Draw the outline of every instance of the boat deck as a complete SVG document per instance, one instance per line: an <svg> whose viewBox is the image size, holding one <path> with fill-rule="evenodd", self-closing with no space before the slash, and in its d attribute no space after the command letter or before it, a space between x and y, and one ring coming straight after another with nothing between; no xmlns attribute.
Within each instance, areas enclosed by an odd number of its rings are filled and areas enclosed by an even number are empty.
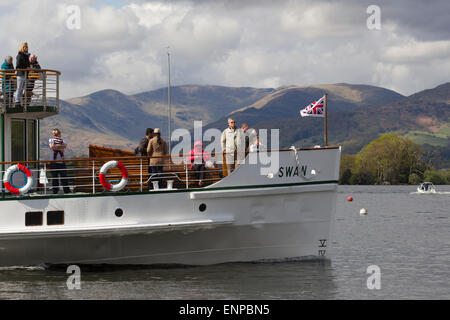
<svg viewBox="0 0 450 320"><path fill-rule="evenodd" d="M149 157L143 156L134 156L132 152L123 150L91 145L89 158L84 158L64 160L66 167L65 171L67 175L66 181L71 193L79 193L93 194L107 192L121 193L138 192L146 192L150 190L155 190L153 182L159 180L158 186L159 190L164 189L169 190L205 187L217 182L223 178L223 167L220 163L213 168L205 168L204 173L203 184L199 187L199 180L196 176L196 171L191 170L191 164L186 161L186 156L173 156L153 157L163 159L163 172L159 174L149 174ZM61 179L53 175L55 161L46 160L44 161L25 161L20 163L28 168L32 175L34 182L32 187L27 193L16 195L6 190L4 184L9 181L13 187L19 189L26 184L25 174L14 173L9 179L5 179L6 168L18 163L8 162L2 163L2 198L31 197L42 195L51 196L53 192L52 184L55 179ZM117 191L110 191L105 188L100 178L100 171L103 165L112 160L120 162L126 169L128 180L124 188ZM124 174L119 167L113 167L105 173L106 180L112 185L119 184ZM59 183L60 190L63 184ZM62 189L57 192L62 193Z"/></svg>

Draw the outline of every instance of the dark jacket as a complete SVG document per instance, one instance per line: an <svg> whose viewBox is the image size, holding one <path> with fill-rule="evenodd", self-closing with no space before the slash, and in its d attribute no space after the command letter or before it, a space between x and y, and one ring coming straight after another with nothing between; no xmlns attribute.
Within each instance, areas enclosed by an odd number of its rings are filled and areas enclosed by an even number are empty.
<svg viewBox="0 0 450 320"><path fill-rule="evenodd" d="M147 154L147 149L149 141L149 138L145 137L143 138L142 138L140 142L138 147L135 150L135 155L140 156L146 156Z"/></svg>
<svg viewBox="0 0 450 320"><path fill-rule="evenodd" d="M32 77L32 78L28 80L27 90L30 91L32 91L34 89L35 79L36 81L35 77ZM30 67L29 68L36 70L42 69L37 61L33 63L30 63ZM32 75L35 76L36 76L36 74Z"/></svg>
<svg viewBox="0 0 450 320"><path fill-rule="evenodd" d="M37 62L31 63L30 62L30 66L29 68L36 70L42 69L41 68L41 67L39 63L40 62L35 61Z"/></svg>
<svg viewBox="0 0 450 320"><path fill-rule="evenodd" d="M21 52L19 52L16 58L16 69L29 69L30 67L29 57L30 55L29 53ZM17 71L17 76L25 76L25 72L23 71Z"/></svg>

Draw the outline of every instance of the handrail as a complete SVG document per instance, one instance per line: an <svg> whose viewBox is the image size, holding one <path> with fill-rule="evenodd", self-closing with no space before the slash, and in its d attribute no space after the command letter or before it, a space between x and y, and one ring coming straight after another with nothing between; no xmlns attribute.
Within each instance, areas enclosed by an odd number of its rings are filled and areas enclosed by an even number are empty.
<svg viewBox="0 0 450 320"><path fill-rule="evenodd" d="M99 158L80 158L60 160L22 161L4 162L0 173L2 179L7 169L7 165L19 163L28 167L35 178L35 182L30 192L19 197L32 197L46 194L53 187L53 183L61 179L61 184L65 184L66 192L69 187L77 193L88 194L95 194L108 192L99 175L101 168L107 161L114 160L121 161L128 171L128 182L125 189L113 192L143 192L152 187L152 181L162 181L164 186L164 182L172 181L170 185L175 184L175 189L183 189L198 188L197 183L201 177L203 183L202 188L217 182L225 176L224 167L226 163L219 158L214 168L201 168L196 170L186 161L175 166L167 161L156 166L163 166L162 172L156 173L146 169L150 166L147 161L153 158L160 158L171 160L172 156L179 160L187 160L189 154L181 155L169 155L152 157L148 156L105 157ZM112 168L105 174L112 184L122 179L123 173L119 168ZM22 184L21 175L16 175L11 183ZM1 189L2 197L15 197L6 190ZM270 152L292 152L291 148L290 149L270 150ZM56 173L61 170L65 171L67 177L58 177ZM62 168L51 163L63 162L68 164ZM321 149L336 149L339 147L325 147ZM319 148L309 148L305 150L316 150ZM224 153L212 153L217 156Z"/></svg>
<svg viewBox="0 0 450 320"><path fill-rule="evenodd" d="M35 179L30 192L19 196L20 198L44 195L48 196L48 192L53 188L63 187L66 193L68 188L77 193L88 194L93 194L107 192L99 176L103 161L95 161L91 159L86 159L85 164L81 166L77 165L73 166L69 165L64 168L59 167L37 166L28 168L32 173ZM222 178L220 168L211 169L207 169L199 171L187 170L188 165L184 164L181 168L171 170L168 163L162 165L165 169L160 173L151 173L143 169L142 162L138 160L133 164L126 165L128 173L128 182L124 190L114 192L123 192L138 191L142 192L144 189L151 188L151 181L177 181L176 189L183 188L191 188L189 182L195 182L200 180L190 178L189 175L195 172L204 172L206 176L201 180L207 185L216 182ZM118 168L113 168L106 174L111 182L121 180L122 174ZM9 193L6 189L1 189L3 197L17 197ZM19 174L14 180L20 186L23 182ZM58 177L57 173L62 170L66 171L64 177ZM53 186L53 182L58 181L61 179L61 183ZM0 171L2 179L6 170ZM44 165L47 161L41 161Z"/></svg>
<svg viewBox="0 0 450 320"><path fill-rule="evenodd" d="M37 164L41 163L68 162L94 161L107 161L112 159L117 160L134 160L138 159L147 160L161 158L170 158L174 157L179 158L186 158L190 156L190 154L186 154L182 155L174 155L152 156L119 156L97 157L75 158L68 159L52 160L26 161L20 161L0 162L0 164L18 164L16 163L25 164ZM310 150L331 149L338 149L338 146L326 146L328 147L312 148L298 148L298 150L306 151ZM265 152L283 152L292 151L292 149L277 149L273 150L265 150ZM213 157L222 155L223 157L224 153L222 152L209 154ZM250 153L257 153L262 151L247 152Z"/></svg>
<svg viewBox="0 0 450 320"><path fill-rule="evenodd" d="M0 113L10 112L17 113L25 113L30 111L58 113L59 105L59 79L61 72L57 70L49 69L38 69L29 68L25 69L0 69L0 80L1 84L0 91L1 95L0 104ZM25 72L24 81L19 83L20 76L15 73L20 71ZM20 97L15 96L18 92L17 89L19 85L24 86Z"/></svg>
<svg viewBox="0 0 450 320"><path fill-rule="evenodd" d="M5 72L5 71L9 72L14 71L14 72L19 71L24 71L41 72L53 72L59 74L57 75L61 75L61 72L57 70L49 69L36 69L28 68L26 69L0 69L0 72Z"/></svg>

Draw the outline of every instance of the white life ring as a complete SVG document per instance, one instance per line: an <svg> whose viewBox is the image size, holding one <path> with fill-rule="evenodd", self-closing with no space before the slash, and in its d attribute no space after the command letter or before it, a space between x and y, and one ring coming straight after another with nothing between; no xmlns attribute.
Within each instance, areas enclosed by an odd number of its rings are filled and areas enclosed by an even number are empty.
<svg viewBox="0 0 450 320"><path fill-rule="evenodd" d="M127 185L128 181L128 173L125 167L121 162L113 160L111 160L103 165L100 170L99 177L100 182L105 189L109 191L116 192L121 190ZM122 178L120 182L118 184L112 185L109 183L105 176L108 170L115 167L119 167L122 173Z"/></svg>
<svg viewBox="0 0 450 320"><path fill-rule="evenodd" d="M7 169L4 175L3 182L4 185L7 190L16 195L23 195L27 193L31 188L33 184L33 177L30 171L26 166L19 164L11 166ZM26 181L25 185L20 188L18 188L14 187L11 183L11 179L13 174L18 171L22 171L25 175L26 179Z"/></svg>

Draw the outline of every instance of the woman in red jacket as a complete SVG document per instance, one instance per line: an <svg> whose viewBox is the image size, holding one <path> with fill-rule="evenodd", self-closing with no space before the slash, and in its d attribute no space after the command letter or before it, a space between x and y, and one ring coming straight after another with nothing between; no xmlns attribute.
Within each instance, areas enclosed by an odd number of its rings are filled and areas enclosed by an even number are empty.
<svg viewBox="0 0 450 320"><path fill-rule="evenodd" d="M201 141L197 141L194 145L194 149L193 149L189 152L188 159L189 163L191 163L191 170L195 171L195 175L198 180L199 180L198 185L200 186L204 185L202 181L204 177L205 169L206 171L205 162L210 159L210 155L203 150L202 143Z"/></svg>

